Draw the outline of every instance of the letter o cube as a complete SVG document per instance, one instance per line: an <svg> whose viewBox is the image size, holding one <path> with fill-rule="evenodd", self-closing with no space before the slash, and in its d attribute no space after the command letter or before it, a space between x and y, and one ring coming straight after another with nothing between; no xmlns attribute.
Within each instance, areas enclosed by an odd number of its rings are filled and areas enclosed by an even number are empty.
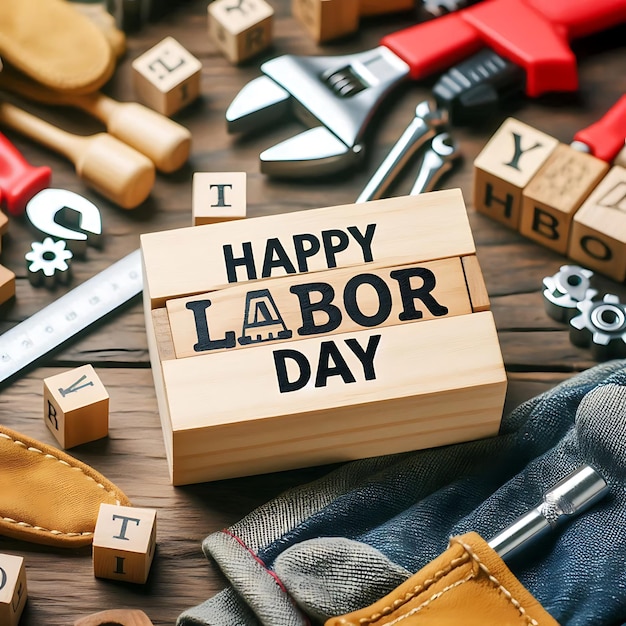
<svg viewBox="0 0 626 626"><path fill-rule="evenodd" d="M0 624L3 626L17 626L25 605L27 597L27 585L23 557L5 554L0 554Z"/></svg>
<svg viewBox="0 0 626 626"><path fill-rule="evenodd" d="M109 395L92 366L88 364L44 379L44 421L62 448L70 448L108 436Z"/></svg>
<svg viewBox="0 0 626 626"><path fill-rule="evenodd" d="M93 539L93 561L94 573L96 577L143 584L147 580L155 552L156 542L156 510L152 509L118 506L102 503L100 508Z"/></svg>

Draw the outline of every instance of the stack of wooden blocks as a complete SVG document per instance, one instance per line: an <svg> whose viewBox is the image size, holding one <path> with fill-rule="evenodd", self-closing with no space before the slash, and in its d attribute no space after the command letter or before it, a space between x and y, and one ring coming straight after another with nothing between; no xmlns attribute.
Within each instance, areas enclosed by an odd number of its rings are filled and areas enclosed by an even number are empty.
<svg viewBox="0 0 626 626"><path fill-rule="evenodd" d="M626 168L619 165L611 166L605 161L561 143L555 138L513 118L509 118L501 126L475 160L474 205L477 210L520 232L523 235L561 254L566 255L583 266L622 282L626 279Z"/></svg>
<svg viewBox="0 0 626 626"><path fill-rule="evenodd" d="M489 302L460 190L448 191L198 226L142 235L141 244L144 272L144 306L152 366L172 481L178 485L349 460L430 447L495 435L500 423L506 387L506 376Z"/></svg>

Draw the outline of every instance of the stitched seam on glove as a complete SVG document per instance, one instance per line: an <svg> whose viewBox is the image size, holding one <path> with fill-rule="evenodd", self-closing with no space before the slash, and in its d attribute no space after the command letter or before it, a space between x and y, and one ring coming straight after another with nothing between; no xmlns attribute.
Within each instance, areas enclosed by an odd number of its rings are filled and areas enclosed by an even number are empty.
<svg viewBox="0 0 626 626"><path fill-rule="evenodd" d="M477 564L487 577L518 611L530 626L538 626L538 622L527 614L526 611L519 601L516 600L512 595L492 574L487 567L474 552L470 546L457 538L451 539L451 543L457 543L463 547L469 555Z"/></svg>
<svg viewBox="0 0 626 626"><path fill-rule="evenodd" d="M21 447L29 452L42 455L44 458L48 458L56 461L66 466L81 472L85 478L95 483L97 487L102 489L114 497L116 505L122 504L117 494L113 491L107 490L105 486L97 482L90 476L86 474L81 467L73 465L49 453L45 453L41 450L37 448L29 446L23 442L12 437L4 433L0 433L0 437L8 440ZM2 516L0 519L7 522L45 532L55 535L74 536L88 536L93 534L92 530L79 533L75 532L68 533L61 531L48 529L38 526L34 526L24 521L20 521Z"/></svg>
<svg viewBox="0 0 626 626"><path fill-rule="evenodd" d="M470 555L466 553L460 557L451 560L447 567L437 571L432 578L425 580L422 584L415 587L400 598L395 599L390 605L385 607L380 611L368 617L359 619L359 624L365 626L377 621L382 617L388 615L400 607L428 589L442 578L447 575L454 569L470 560ZM343 620L339 622L348 626L352 623ZM469 577L473 577L474 573L472 572Z"/></svg>

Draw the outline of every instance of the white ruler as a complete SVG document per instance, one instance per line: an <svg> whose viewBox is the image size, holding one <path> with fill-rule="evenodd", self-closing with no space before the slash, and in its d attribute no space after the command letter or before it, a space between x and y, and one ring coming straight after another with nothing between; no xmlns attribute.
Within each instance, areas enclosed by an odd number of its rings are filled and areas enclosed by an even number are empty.
<svg viewBox="0 0 626 626"><path fill-rule="evenodd" d="M143 288L140 250L136 250L86 281L0 336L0 384L37 359L43 356L138 294Z"/></svg>

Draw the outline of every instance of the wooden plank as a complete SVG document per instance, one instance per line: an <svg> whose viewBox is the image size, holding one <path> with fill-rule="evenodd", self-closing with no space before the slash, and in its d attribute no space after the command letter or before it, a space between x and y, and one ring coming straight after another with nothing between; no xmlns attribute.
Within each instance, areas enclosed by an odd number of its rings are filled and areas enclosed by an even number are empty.
<svg viewBox="0 0 626 626"><path fill-rule="evenodd" d="M424 194L255 218L141 235L141 244L145 274L144 288L150 295L150 308L162 307L167 299L215 290L236 282L275 277L306 271L312 272L367 263L372 268L474 254L475 248L461 192L456 189Z"/></svg>
<svg viewBox="0 0 626 626"><path fill-rule="evenodd" d="M490 309L490 304L489 297L480 265L476 255L463 256L461 260L473 312L485 311Z"/></svg>
<svg viewBox="0 0 626 626"><path fill-rule="evenodd" d="M470 314L472 310L460 258L371 270L366 266L337 269L317 273L313 276L297 275L245 284L186 298L169 300L166 304L176 359L221 351L257 346L262 342L278 342L291 341L319 334L331 335L374 327L380 327L448 316ZM475 265L473 274L481 270Z"/></svg>
<svg viewBox="0 0 626 626"><path fill-rule="evenodd" d="M487 311L411 324L302 340L290 343L287 351L267 345L248 351L224 352L162 363L172 441L166 444L174 484L197 482L319 464L440 445L497 434L507 383L492 315Z"/></svg>
<svg viewBox="0 0 626 626"><path fill-rule="evenodd" d="M522 206L519 229L521 234L565 256L567 251L572 220L576 211L609 169L607 163L589 154L583 153L561 143L554 151L523 191Z"/></svg>
<svg viewBox="0 0 626 626"><path fill-rule="evenodd" d="M520 216L523 190L559 143L555 138L513 118L508 118L494 134L474 161L474 177L473 200L475 209L514 229L518 228Z"/></svg>
<svg viewBox="0 0 626 626"><path fill-rule="evenodd" d="M626 280L626 168L614 166L593 191L574 216L568 251L568 256L587 268L600 272L619 282Z"/></svg>

